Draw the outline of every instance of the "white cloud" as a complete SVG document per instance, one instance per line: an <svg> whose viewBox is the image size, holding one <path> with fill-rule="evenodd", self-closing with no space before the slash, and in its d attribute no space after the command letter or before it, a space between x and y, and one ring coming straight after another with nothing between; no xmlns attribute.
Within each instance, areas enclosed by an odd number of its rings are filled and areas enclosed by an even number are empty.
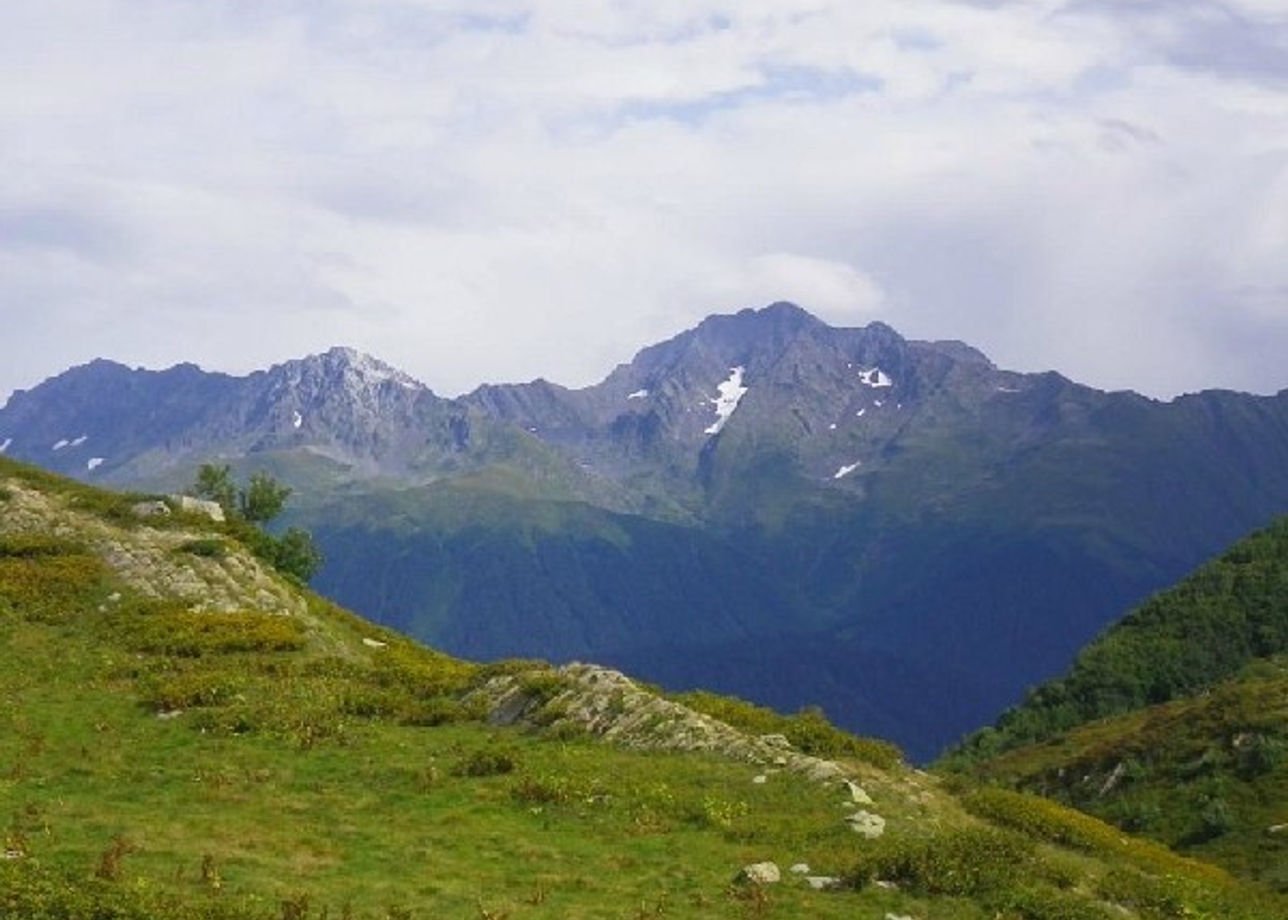
<svg viewBox="0 0 1288 920"><path fill-rule="evenodd" d="M847 263L775 251L725 266L722 272L709 271L692 283L696 292L705 288L705 301L721 311L733 311L749 305L759 306L776 301L791 299L806 305L820 317L839 325L860 325L878 318L886 300L884 292L872 278Z"/></svg>
<svg viewBox="0 0 1288 920"><path fill-rule="evenodd" d="M586 384L636 349L717 310L791 298L838 323L883 318L910 335L971 340L1005 365L1057 369L1092 383L1168 393L1216 384L1270 390L1286 385L1279 356L1287 349L1288 65L1276 71L1273 50L1288 41L1282 5L1263 0L1126 5L1092 0L1007 3L787 0L614 3L393 0L223 4L53 0L0 6L0 312L9 355L0 370L0 394L98 354L157 365L187 359L238 371L344 341L380 354L447 393L490 379L550 378Z"/></svg>

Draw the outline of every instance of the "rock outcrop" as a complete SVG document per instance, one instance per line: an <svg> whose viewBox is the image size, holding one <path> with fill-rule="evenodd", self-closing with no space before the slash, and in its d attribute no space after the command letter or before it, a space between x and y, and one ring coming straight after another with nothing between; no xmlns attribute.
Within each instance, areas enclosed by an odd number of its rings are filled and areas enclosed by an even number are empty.
<svg viewBox="0 0 1288 920"><path fill-rule="evenodd" d="M751 736L719 720L696 711L643 688L619 671L590 664L574 663L558 668L493 678L475 693L485 699L493 724L525 722L576 727L627 748L681 751L704 751L762 766L776 766L820 782L844 780L847 772L839 763L797 752L783 735Z"/></svg>

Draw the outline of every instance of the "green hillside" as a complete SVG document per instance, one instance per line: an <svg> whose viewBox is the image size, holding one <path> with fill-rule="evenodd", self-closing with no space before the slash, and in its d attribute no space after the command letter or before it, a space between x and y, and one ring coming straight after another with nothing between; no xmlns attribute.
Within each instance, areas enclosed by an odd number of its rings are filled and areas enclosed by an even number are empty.
<svg viewBox="0 0 1288 920"><path fill-rule="evenodd" d="M1288 652L1288 516L1242 540L1171 589L1157 595L1102 634L1079 655L1067 675L1032 690L1022 704L1005 712L994 726L973 734L947 758L949 763L974 761L1023 744L1040 741L1088 721L1195 694L1237 673L1253 659Z"/></svg>
<svg viewBox="0 0 1288 920"><path fill-rule="evenodd" d="M1263 890L1043 800L944 783L903 765L889 745L845 736L815 714L786 718L727 699L698 695L674 702L604 668L516 662L479 666L441 655L347 613L263 568L224 528L191 513L137 518L134 497L99 492L0 460L0 714L0 917L111 920L131 918L726 917L1110 918L1118 916L1260 918L1282 914L1285 905ZM778 883L735 883L741 866L771 860L783 869Z"/></svg>
<svg viewBox="0 0 1288 920"><path fill-rule="evenodd" d="M1172 589L1155 597L1108 631L1081 654L1066 677L1035 689L1022 705L1004 714L995 727L977 732L942 762L944 766L996 783L1053 797L1129 830L1214 861L1240 874L1288 891L1288 619L1288 518L1246 538Z"/></svg>
<svg viewBox="0 0 1288 920"><path fill-rule="evenodd" d="M1231 871L1288 892L1288 656L1253 661L1240 675L1202 694L1092 722L1041 743L1017 748L975 765L975 774L989 781L1055 798L1135 833L1146 835L1184 852L1224 866Z"/></svg>

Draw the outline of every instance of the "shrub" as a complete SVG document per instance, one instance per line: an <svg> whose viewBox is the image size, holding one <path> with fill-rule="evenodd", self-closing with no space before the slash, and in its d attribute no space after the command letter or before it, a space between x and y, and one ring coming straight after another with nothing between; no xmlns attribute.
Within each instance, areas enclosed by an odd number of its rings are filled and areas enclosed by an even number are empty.
<svg viewBox="0 0 1288 920"><path fill-rule="evenodd" d="M519 684L522 691L526 696L543 704L548 702L569 688L571 684L569 680L553 670L539 670L524 675L519 679Z"/></svg>
<svg viewBox="0 0 1288 920"><path fill-rule="evenodd" d="M694 691L671 696L675 701L751 734L783 734L800 752L826 758L850 757L884 769L891 769L902 761L902 751L890 742L856 736L835 727L819 707L808 707L793 716L786 716L768 708L755 705L737 698L703 691Z"/></svg>
<svg viewBox="0 0 1288 920"><path fill-rule="evenodd" d="M225 542L217 538L201 538L188 541L177 547L177 551L190 554L199 557L221 559L227 555L228 549Z"/></svg>
<svg viewBox="0 0 1288 920"><path fill-rule="evenodd" d="M32 558L85 555L88 551L82 543L42 534L17 533L0 535L0 558Z"/></svg>
<svg viewBox="0 0 1288 920"><path fill-rule="evenodd" d="M428 727L480 719L480 713L455 698L441 697L408 701L398 713L398 718L401 724Z"/></svg>
<svg viewBox="0 0 1288 920"><path fill-rule="evenodd" d="M1226 873L1214 866L1181 857L1165 847L1147 840L1125 837L1120 830L1093 817L1073 810L1046 799L998 788L981 788L960 798L968 812L1049 842L1082 850L1116 861L1128 860L1139 866L1166 873L1223 884L1229 881Z"/></svg>
<svg viewBox="0 0 1288 920"><path fill-rule="evenodd" d="M885 838L870 852L863 855L848 875L850 881L860 887L876 879L891 880L920 894L976 897L993 894L1010 888L1020 879L1027 877L1035 860L1036 845L1033 841L1013 832L994 828L972 827L964 829L940 832L925 838L895 841Z"/></svg>
<svg viewBox="0 0 1288 920"><path fill-rule="evenodd" d="M244 652L285 652L299 650L305 646L306 631L294 617L253 612L197 613L171 603L159 602L143 602L120 610L111 616L110 622L116 633L132 651L190 658Z"/></svg>
<svg viewBox="0 0 1288 920"><path fill-rule="evenodd" d="M117 834L112 840L109 845L100 855L99 862L95 872L97 878L110 881L114 881L120 878L122 865L125 856L135 851L136 847L122 836Z"/></svg>
<svg viewBox="0 0 1288 920"><path fill-rule="evenodd" d="M1070 893L1035 887L1022 887L1008 892L997 899L998 907L1026 920L1108 920L1122 916L1100 905Z"/></svg>
<svg viewBox="0 0 1288 920"><path fill-rule="evenodd" d="M467 777L483 777L501 775L512 773L519 765L519 755L517 749L510 746L488 746L471 752L460 759L451 769L453 775Z"/></svg>
<svg viewBox="0 0 1288 920"><path fill-rule="evenodd" d="M511 797L517 802L526 805L565 804L578 797L579 792L569 778L545 775L536 776L524 774L510 788Z"/></svg>
<svg viewBox="0 0 1288 920"><path fill-rule="evenodd" d="M140 692L144 701L159 710L175 710L223 705L237 698L246 689L247 683L242 675L223 669L216 671L192 670L162 675L149 675L140 680Z"/></svg>
<svg viewBox="0 0 1288 920"><path fill-rule="evenodd" d="M1147 917L1166 918L1183 918L1191 915L1184 900L1170 885L1129 868L1120 867L1112 870L1101 879L1098 885L1098 893L1112 902L1133 908Z"/></svg>
<svg viewBox="0 0 1288 920"><path fill-rule="evenodd" d="M384 649L373 666L373 677L382 685L402 688L413 698L427 699L453 695L468 688L476 671L477 666L428 649L399 643Z"/></svg>
<svg viewBox="0 0 1288 920"><path fill-rule="evenodd" d="M8 609L32 622L56 623L67 622L81 615L105 589L108 577L106 567L96 556L74 552L65 546L38 541L23 541L9 544L9 554L0 553L0 611Z"/></svg>

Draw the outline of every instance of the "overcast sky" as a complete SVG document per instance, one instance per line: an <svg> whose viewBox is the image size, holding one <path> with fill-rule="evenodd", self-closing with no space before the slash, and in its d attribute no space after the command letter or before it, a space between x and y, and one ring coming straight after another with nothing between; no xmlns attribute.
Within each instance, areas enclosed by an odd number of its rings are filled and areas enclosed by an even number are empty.
<svg viewBox="0 0 1288 920"><path fill-rule="evenodd" d="M544 377L579 386L711 313L791 299L836 325L885 320L909 337L966 339L1007 368L1060 371L1085 383L1164 396L1214 386L1271 393L1288 386L1288 0L653 0L649 2L462 0L5 0L0 5L0 397L98 355L156 368L186 360L236 373L344 343L397 364L447 396L486 382Z"/></svg>

